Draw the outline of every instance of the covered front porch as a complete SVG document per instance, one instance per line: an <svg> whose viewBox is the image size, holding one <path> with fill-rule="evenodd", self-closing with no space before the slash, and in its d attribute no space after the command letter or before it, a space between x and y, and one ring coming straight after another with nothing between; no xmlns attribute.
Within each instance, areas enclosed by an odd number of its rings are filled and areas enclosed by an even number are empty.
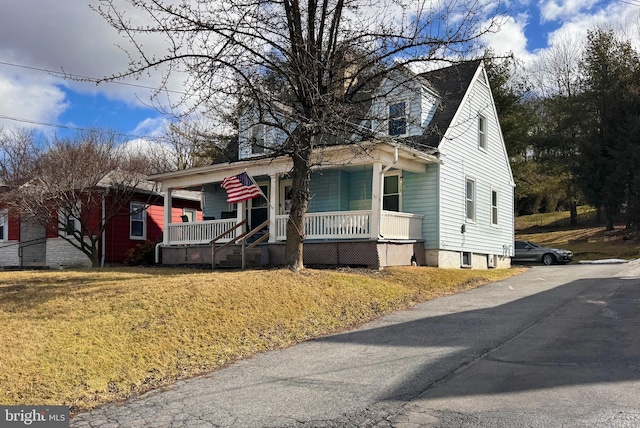
<svg viewBox="0 0 640 428"><path fill-rule="evenodd" d="M304 220L305 253L325 252L327 261L336 259L330 253L342 253L344 259L345 252L359 251L389 244L393 245L404 244L414 250L414 243L423 242L424 212L402 212L403 182L406 174L420 175L425 173L427 163L438 162L435 157L409 149L401 150L387 144L380 144L373 150L354 155L353 148L346 149L333 148L332 157L326 166L315 169L311 178L309 208ZM208 260L206 247L232 241L267 221L263 247L267 249L262 264L278 264L286 236L291 180L287 179L291 163L286 157L222 164L150 177L162 183L163 191L168 192L165 201L165 231L161 245L163 254L171 251L182 254L175 259L189 259L187 247L201 248L196 258L203 263L215 263ZM171 193L178 189L202 190L203 222L190 222L171 218ZM223 179L246 171L251 176L267 198L260 197L237 204L228 204L226 191L220 186ZM410 264L414 255L410 254L402 264ZM324 158L330 158L325 151Z"/></svg>

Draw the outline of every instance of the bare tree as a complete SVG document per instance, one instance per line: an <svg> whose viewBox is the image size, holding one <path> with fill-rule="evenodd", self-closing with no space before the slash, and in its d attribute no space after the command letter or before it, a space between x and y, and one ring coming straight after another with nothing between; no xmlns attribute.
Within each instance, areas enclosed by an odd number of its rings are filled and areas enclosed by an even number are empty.
<svg viewBox="0 0 640 428"><path fill-rule="evenodd" d="M323 147L359 134L364 141L376 134L360 124L371 101L375 84L391 72L416 61L437 61L468 56L482 35L497 29L500 5L473 0L415 1L375 0L271 1L235 0L224 2L197 0L102 0L96 10L131 43L126 49L131 57L129 70L104 80L115 79L157 70L166 78L172 73L184 73L188 76L184 103L193 108L200 106L208 107L211 114L227 115L237 106L239 85L255 114L255 124L262 124L281 131L287 137L268 148L273 156L289 156L292 161L292 200L286 235L286 265L295 272L302 267L303 220L308 208L310 172L313 165L312 153ZM166 40L166 51L158 53L147 48L155 35Z"/></svg>
<svg viewBox="0 0 640 428"><path fill-rule="evenodd" d="M148 183L142 179L147 172L148 164L144 159L128 155L120 149L112 134L95 131L89 131L80 134L74 138L57 140L31 160L29 172L30 180L12 190L8 199L23 215L50 230L57 232L60 238L64 239L87 256L95 268L100 266L99 243L103 233L113 218L127 210L133 196L140 193L151 195Z"/></svg>
<svg viewBox="0 0 640 428"><path fill-rule="evenodd" d="M26 128L18 129L4 129L0 128L0 183L4 186L11 187L23 184L32 178L33 172L33 165L44 145L38 138L35 130Z"/></svg>
<svg viewBox="0 0 640 428"><path fill-rule="evenodd" d="M168 170L179 170L211 164L212 161L222 153L225 142L222 136L218 136L207 130L201 121L193 121L170 123L166 125L163 136L159 140L167 146L174 157L172 167Z"/></svg>

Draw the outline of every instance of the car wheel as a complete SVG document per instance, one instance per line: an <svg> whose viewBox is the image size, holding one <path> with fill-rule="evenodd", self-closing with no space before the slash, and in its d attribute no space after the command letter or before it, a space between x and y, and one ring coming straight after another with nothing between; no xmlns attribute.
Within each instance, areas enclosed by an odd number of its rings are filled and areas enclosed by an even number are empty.
<svg viewBox="0 0 640 428"><path fill-rule="evenodd" d="M554 262L555 264L555 257L551 254L544 254L542 261L544 265L552 265Z"/></svg>

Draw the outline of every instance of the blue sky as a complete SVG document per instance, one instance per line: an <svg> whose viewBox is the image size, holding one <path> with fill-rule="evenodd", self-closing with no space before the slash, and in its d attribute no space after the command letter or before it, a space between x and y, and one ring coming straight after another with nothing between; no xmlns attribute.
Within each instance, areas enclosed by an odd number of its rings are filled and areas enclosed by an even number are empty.
<svg viewBox="0 0 640 428"><path fill-rule="evenodd" d="M71 130L97 127L111 129L131 137L156 135L169 118L152 107L149 98L151 90L159 85L159 76L145 76L132 83L137 86L109 83L99 85L83 82L70 82L44 70L93 77L100 77L126 69L127 57L116 45L120 39L113 29L87 6L97 0L54 1L22 0L5 3L0 18L0 127L36 127L49 135L67 135ZM508 3L509 16L499 32L484 39L498 53L512 52L528 64L533 64L538 56L563 37L580 37L597 25L625 26L637 39L640 34L640 0L599 1L595 0L547 0L538 2L516 0ZM179 82L172 82L172 89L180 91ZM162 49L159 42L155 48Z"/></svg>

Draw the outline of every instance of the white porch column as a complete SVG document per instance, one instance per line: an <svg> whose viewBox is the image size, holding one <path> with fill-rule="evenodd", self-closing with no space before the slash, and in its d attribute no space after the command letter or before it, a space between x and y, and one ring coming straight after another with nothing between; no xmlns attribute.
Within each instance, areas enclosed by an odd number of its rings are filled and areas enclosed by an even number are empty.
<svg viewBox="0 0 640 428"><path fill-rule="evenodd" d="M279 183L277 174L270 175L270 184L269 207L269 212L268 217L270 221L269 230L269 236L268 243L276 242L277 228L277 224L276 220L278 201L278 191Z"/></svg>
<svg viewBox="0 0 640 428"><path fill-rule="evenodd" d="M244 202L239 202L236 204L237 212L237 224L241 223L242 221L246 219L246 202L242 201ZM238 231L236 236L243 233L247 231L247 226L245 223Z"/></svg>
<svg viewBox="0 0 640 428"><path fill-rule="evenodd" d="M371 239L377 240L380 234L380 228L382 205L382 194L383 190L382 185L382 163L380 162L373 163L372 174L371 212L370 225Z"/></svg>
<svg viewBox="0 0 640 428"><path fill-rule="evenodd" d="M168 188L164 190L164 214L163 243L168 246L170 241L169 230L169 225L172 221L172 188Z"/></svg>

